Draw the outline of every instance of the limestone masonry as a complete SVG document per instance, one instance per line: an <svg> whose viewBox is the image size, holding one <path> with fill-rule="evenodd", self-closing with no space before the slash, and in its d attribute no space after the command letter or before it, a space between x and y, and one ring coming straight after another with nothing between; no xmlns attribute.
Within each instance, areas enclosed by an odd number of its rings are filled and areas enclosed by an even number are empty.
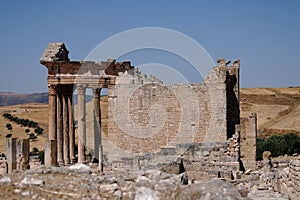
<svg viewBox="0 0 300 200"><path fill-rule="evenodd" d="M94 133L94 156L98 159L103 156L103 145L101 141L102 135L101 130L100 93L102 88L108 88L108 132L105 137L118 149L124 152L124 155L139 155L158 152L165 147L174 147L184 144L204 143L211 144L211 149L218 143L227 144L237 132L238 137L243 136L235 148L237 162L241 161L245 163L243 167L250 168L255 167L256 115L251 116L247 119L243 119L240 127L239 92L239 70L240 64L239 60L234 61L232 65L228 67L224 59L218 60L218 65L214 67L203 83L165 85L159 80L152 76L148 78L128 62L119 63L110 59L104 62L70 61L68 57L68 51L63 43L50 43L39 61L48 68L49 105L49 129L47 147L47 157L45 161L46 165L68 164L76 160L74 152L75 138L72 95L75 88L78 92L78 162L86 162L86 117L85 92L87 88L93 89L94 95L95 128ZM107 160L115 160L114 156L106 155ZM103 162L103 157L99 160Z"/></svg>
<svg viewBox="0 0 300 200"><path fill-rule="evenodd" d="M257 115L254 113L245 118L240 118L240 97L239 92L240 74L240 61L236 60L231 65L223 59L218 60L217 66L212 66L212 70L202 83L180 84L165 84L156 77L143 74L128 61L122 62L117 62L113 59L98 62L90 61L70 61L65 43L50 43L40 59L40 63L46 67L48 71L49 105L49 124L45 149L45 166L54 171L59 167L64 171L67 166L88 168L85 164L89 163L99 173L124 172L138 172L153 173L180 174L180 184L187 185L192 188L201 181L213 179L224 180L233 184L239 191L239 196L256 199L262 198L295 199L300 198L300 157L278 162L271 161L270 152L264 152L264 159L261 163L256 161ZM29 141L10 138L7 141L7 158L0 158L1 174L11 173L15 170L40 169L41 164L37 157L29 158ZM108 107L107 132L102 130L100 95L103 88L108 90ZM112 197L119 190L118 196L127 196L127 190L121 192L119 186L122 182L114 181L113 185L105 186L100 185L100 192L107 191L102 194L106 197ZM153 183L145 175L141 175L135 180L124 178L127 187L130 181ZM92 91L92 110L87 110L87 91ZM92 139L87 132L87 125L92 127ZM77 94L76 112L74 112L75 102L73 93ZM172 178L165 179L169 183ZM177 180L171 184L177 184ZM163 183L163 179L158 182Z"/></svg>

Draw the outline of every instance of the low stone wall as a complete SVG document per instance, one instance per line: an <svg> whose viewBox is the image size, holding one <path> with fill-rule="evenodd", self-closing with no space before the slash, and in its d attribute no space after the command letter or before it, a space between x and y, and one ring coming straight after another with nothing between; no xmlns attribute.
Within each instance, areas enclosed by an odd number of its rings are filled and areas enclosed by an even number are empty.
<svg viewBox="0 0 300 200"><path fill-rule="evenodd" d="M160 167L162 171L175 174L179 174L185 171L189 178L189 180L207 180L213 178L222 178L227 180L231 180L239 178L241 165L239 157L239 135L237 132L231 139L225 142L205 143L191 143L177 144L176 147L162 147L158 153L152 153L142 154L138 156L126 157L123 158L119 161L112 162L111 167L115 169L126 170L132 170L141 169L148 170L154 168Z"/></svg>
<svg viewBox="0 0 300 200"><path fill-rule="evenodd" d="M296 159L290 160L288 168L284 168L282 172L281 172L279 176L280 190L283 192L288 193L289 197L292 199L300 199L300 156Z"/></svg>
<svg viewBox="0 0 300 200"><path fill-rule="evenodd" d="M186 151L183 157L187 159L184 162L184 167L190 179L200 180L214 178L223 178L229 180L239 178L240 171L241 167L239 155L239 135L237 132L231 139L226 142L218 142L209 144L207 143L199 143L192 146Z"/></svg>

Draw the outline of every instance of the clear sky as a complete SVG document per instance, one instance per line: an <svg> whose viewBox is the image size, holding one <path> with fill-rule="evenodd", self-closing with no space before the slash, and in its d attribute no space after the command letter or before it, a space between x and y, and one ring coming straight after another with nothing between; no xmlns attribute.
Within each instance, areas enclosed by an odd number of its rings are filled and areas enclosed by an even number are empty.
<svg viewBox="0 0 300 200"><path fill-rule="evenodd" d="M244 0L170 1L95 1L16 1L0 1L0 57L1 61L0 86L0 91L5 91L23 93L47 92L47 70L39 63L39 59L49 42L61 41L65 43L70 52L70 59L75 60L84 60L91 50L104 40L117 33L138 27L161 27L176 30L189 36L201 44L215 61L219 58L224 58L228 60L241 59L241 87L277 87L300 86L300 68L298 60L300 56L300 1L294 0L254 0L248 1ZM135 64L144 64L135 62L134 55L131 59L130 54L125 58L131 60Z"/></svg>

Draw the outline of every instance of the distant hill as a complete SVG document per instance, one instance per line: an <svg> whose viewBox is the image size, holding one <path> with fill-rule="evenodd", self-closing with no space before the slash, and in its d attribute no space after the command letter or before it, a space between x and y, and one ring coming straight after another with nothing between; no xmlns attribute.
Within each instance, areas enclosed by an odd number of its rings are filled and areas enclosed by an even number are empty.
<svg viewBox="0 0 300 200"><path fill-rule="evenodd" d="M42 93L24 94L20 94L8 92L0 92L0 106L6 106L23 104L34 103L48 103L48 93ZM86 102L88 102L92 100L92 95L86 95ZM76 94L73 96L75 104L77 104L77 96Z"/></svg>
<svg viewBox="0 0 300 200"><path fill-rule="evenodd" d="M4 106L21 104L32 103L47 103L48 101L48 93L41 93L25 94L21 94L6 92L0 92L0 106Z"/></svg>

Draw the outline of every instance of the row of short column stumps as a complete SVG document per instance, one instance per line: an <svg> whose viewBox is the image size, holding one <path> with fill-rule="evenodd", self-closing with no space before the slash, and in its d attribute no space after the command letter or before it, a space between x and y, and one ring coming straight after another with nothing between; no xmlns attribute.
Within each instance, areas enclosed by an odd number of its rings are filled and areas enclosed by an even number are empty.
<svg viewBox="0 0 300 200"><path fill-rule="evenodd" d="M40 160L39 155L30 155L30 144L29 139L8 138L6 142L6 154L0 153L0 174L6 174L11 173L16 170L23 171L36 168L42 165L42 161ZM57 143L56 139L45 143L45 156L45 162L46 166L53 166L55 167L63 165L59 165L55 158L57 157L56 153L57 153L56 149ZM103 162L99 162L99 170L103 173ZM77 160L69 164L75 164ZM100 153L103 149L99 149ZM86 161L80 163L88 163Z"/></svg>
<svg viewBox="0 0 300 200"><path fill-rule="evenodd" d="M15 170L21 170L23 171L30 168L29 164L30 160L30 146L29 139L8 138L6 142L6 157L2 156L0 158L0 174L5 174L13 172ZM36 158L32 158L33 164L36 164ZM41 162L38 163L41 164Z"/></svg>

